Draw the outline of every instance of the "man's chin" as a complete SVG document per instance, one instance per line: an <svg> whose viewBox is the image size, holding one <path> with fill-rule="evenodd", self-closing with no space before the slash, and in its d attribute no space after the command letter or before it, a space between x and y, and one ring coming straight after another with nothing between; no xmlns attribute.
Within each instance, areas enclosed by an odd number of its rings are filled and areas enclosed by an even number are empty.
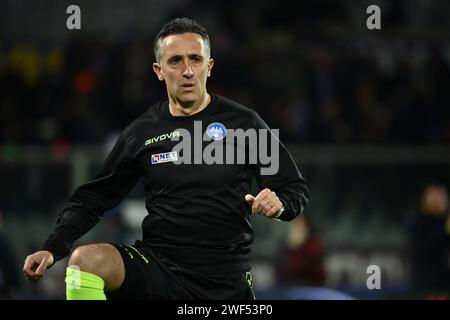
<svg viewBox="0 0 450 320"><path fill-rule="evenodd" d="M192 93L187 93L182 95L179 98L180 103L183 108L189 108L193 106L198 100L198 96Z"/></svg>

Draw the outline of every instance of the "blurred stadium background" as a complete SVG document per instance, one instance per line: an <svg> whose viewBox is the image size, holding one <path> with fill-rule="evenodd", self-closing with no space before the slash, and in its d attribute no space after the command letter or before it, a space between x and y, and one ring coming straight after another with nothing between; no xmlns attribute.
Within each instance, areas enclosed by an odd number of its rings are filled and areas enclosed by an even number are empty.
<svg viewBox="0 0 450 320"><path fill-rule="evenodd" d="M442 279L443 288L416 289L415 281L411 226L418 212L421 193L426 185L438 182L450 188L450 2L442 0L376 1L317 0L292 3L269 0L241 1L152 0L118 1L2 0L0 4L0 227L0 297L12 299L64 299L64 262L56 264L39 285L26 283L21 271L24 257L38 248L55 225L56 215L73 190L96 172L120 130L152 104L165 96L165 88L151 71L153 38L164 22L173 17L186 16L196 19L209 30L215 65L208 89L256 109L272 128L279 128L282 139L289 147L311 187L311 202L305 214L314 231L313 243L307 249L287 251L292 243L305 243L305 227L254 218L256 234L252 260L257 297L278 299L351 297L364 299L429 298L449 291L450 283ZM142 185L138 185L118 208L106 214L102 222L78 242L113 241L131 242L140 236L140 219L144 213ZM372 4L380 5L382 30L366 29L366 8ZM66 29L66 9L72 3L81 7L81 30ZM381 271L381 289L369 290L366 285L368 265L378 265ZM448 233L439 248L448 252ZM430 244L430 253L440 249Z"/></svg>

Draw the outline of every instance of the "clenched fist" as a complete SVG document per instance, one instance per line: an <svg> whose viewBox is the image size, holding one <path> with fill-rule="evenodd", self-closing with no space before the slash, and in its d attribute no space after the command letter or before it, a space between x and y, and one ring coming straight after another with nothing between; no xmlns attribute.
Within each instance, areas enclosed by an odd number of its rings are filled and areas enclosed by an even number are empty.
<svg viewBox="0 0 450 320"><path fill-rule="evenodd" d="M264 215L270 218L278 218L284 210L283 205L277 196L276 193L267 188L265 188L255 197L249 194L245 195L245 199L252 207L252 212Z"/></svg>

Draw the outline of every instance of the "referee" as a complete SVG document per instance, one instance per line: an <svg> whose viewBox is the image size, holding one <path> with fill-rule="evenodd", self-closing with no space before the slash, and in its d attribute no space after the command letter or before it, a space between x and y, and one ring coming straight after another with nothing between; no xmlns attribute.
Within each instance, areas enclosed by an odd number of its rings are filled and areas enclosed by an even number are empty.
<svg viewBox="0 0 450 320"><path fill-rule="evenodd" d="M205 86L214 62L210 57L210 41L205 28L189 18L177 18L165 24L154 41L155 62L153 68L159 80L165 82L168 98L154 105L124 129L98 174L89 182L78 187L58 216L56 227L44 243L41 250L26 257L23 270L30 281L38 281L49 267L70 253L73 243L95 226L105 211L115 207L132 189L140 178L144 178L147 215L142 223L142 238L133 245L110 243L100 243L81 246L75 249L70 256L66 276L66 299L254 299L248 254L253 240L253 231L250 220L252 212L273 219L290 221L302 212L310 198L307 183L300 173L288 151L277 139L270 139L279 143L278 155L279 165L276 174L262 174L262 161L231 164L222 162L210 163L190 161L188 149L178 152L174 149L183 133L190 133L195 139L198 124L202 124L209 141L201 138L201 152L214 143L224 142L228 130L268 130L267 126L255 111L208 91ZM248 142L243 147L227 141L227 150L250 152L254 144ZM250 187L254 176L261 191L255 195L250 195ZM195 145L199 141L192 141L194 153L193 158L197 157Z"/></svg>

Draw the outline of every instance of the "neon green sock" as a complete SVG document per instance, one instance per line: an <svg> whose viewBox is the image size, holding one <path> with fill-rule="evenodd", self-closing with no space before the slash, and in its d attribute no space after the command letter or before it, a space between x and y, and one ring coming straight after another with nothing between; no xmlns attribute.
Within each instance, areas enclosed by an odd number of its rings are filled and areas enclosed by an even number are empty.
<svg viewBox="0 0 450 320"><path fill-rule="evenodd" d="M104 292L104 280L98 276L94 274L82 271L76 268L69 266L66 271L66 276L65 280L66 284L66 296L67 300L107 300Z"/></svg>

